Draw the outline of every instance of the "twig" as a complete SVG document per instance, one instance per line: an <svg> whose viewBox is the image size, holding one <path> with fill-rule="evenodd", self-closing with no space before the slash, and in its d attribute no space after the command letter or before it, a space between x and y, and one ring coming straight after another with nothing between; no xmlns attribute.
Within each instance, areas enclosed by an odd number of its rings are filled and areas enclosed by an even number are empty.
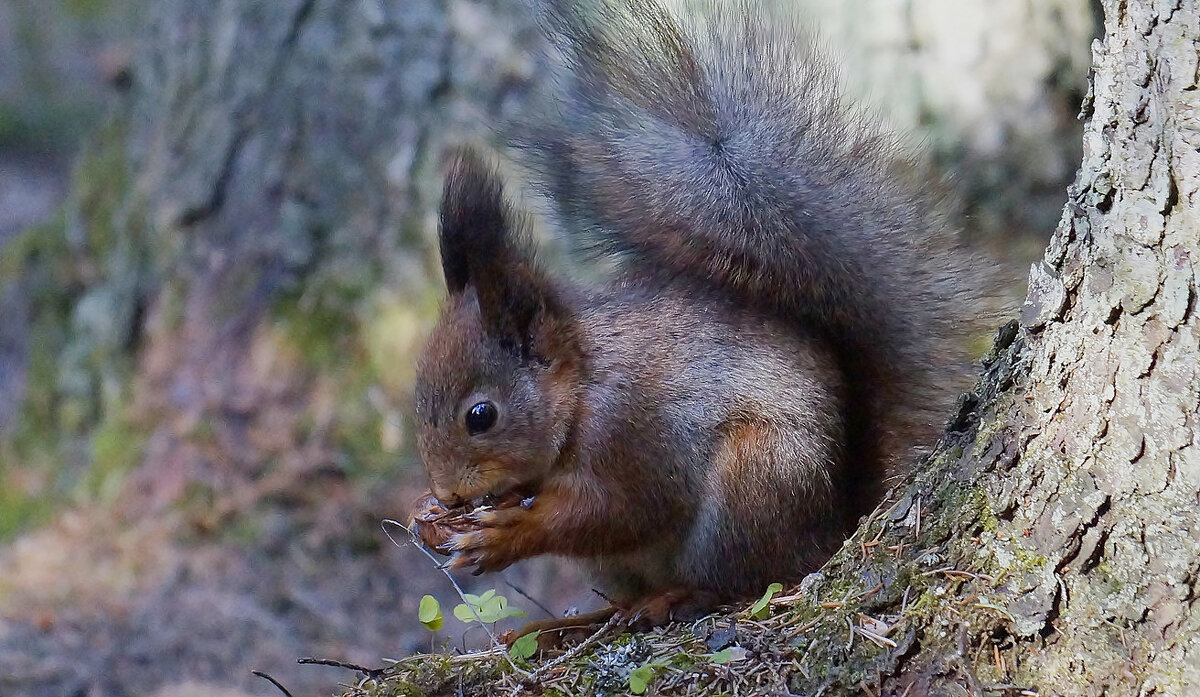
<svg viewBox="0 0 1200 697"><path fill-rule="evenodd" d="M293 697L293 695L278 681L270 675L264 672L256 670L252 670L251 673L256 676L264 679L268 681L272 684L287 697Z"/></svg>
<svg viewBox="0 0 1200 697"><path fill-rule="evenodd" d="M449 572L418 540L414 532L404 525L392 519L384 519L381 524L384 533L393 544L399 548L401 546L387 529L388 524L397 527L405 531L409 536L412 544L433 562L438 569L445 575L466 606L470 610L473 617L483 628L494 646L500 650L510 667L518 674L527 680L531 677L530 673L516 665L490 628L485 623L472 603L468 602L462 588Z"/></svg>
<svg viewBox="0 0 1200 697"><path fill-rule="evenodd" d="M869 630L864 627L851 625L852 631L857 633L881 647L885 646L893 648L897 647L896 642L875 632Z"/></svg>
<svg viewBox="0 0 1200 697"><path fill-rule="evenodd" d="M740 623L747 624L754 626L765 632L772 632L771 628L767 627L763 623L756 621L749 617L744 617L739 620Z"/></svg>
<svg viewBox="0 0 1200 697"><path fill-rule="evenodd" d="M505 647L500 646L464 654L447 655L446 657L449 663L454 664L472 663L496 656L506 651ZM429 657L424 654L418 654L399 659L382 659L396 666L400 666L406 669L410 669L411 665L419 663Z"/></svg>
<svg viewBox="0 0 1200 697"><path fill-rule="evenodd" d="M786 605L804 599L808 595L800 593L790 595L773 597L768 601L771 606L782 605Z"/></svg>
<svg viewBox="0 0 1200 697"><path fill-rule="evenodd" d="M356 671L364 674L371 679L377 679L385 674L385 669L373 669L364 667L356 664L338 661L331 659L322 659L311 657L306 657L296 660L299 665L318 665L342 668Z"/></svg>
<svg viewBox="0 0 1200 697"><path fill-rule="evenodd" d="M947 566L920 573L921 576L928 576L940 574L953 578L969 578L975 580L983 580L991 583L995 583L995 578L987 574L979 574L956 569L952 567Z"/></svg>
<svg viewBox="0 0 1200 697"><path fill-rule="evenodd" d="M502 573L500 577L506 585L524 598L532 603L548 615L549 618L558 618L555 614L544 605L507 579Z"/></svg>
<svg viewBox="0 0 1200 697"><path fill-rule="evenodd" d="M601 628L579 644L573 647L560 656L539 667L532 675L530 679L535 680L549 670L572 660L599 641L600 638L622 620L620 613L614 613Z"/></svg>
<svg viewBox="0 0 1200 697"><path fill-rule="evenodd" d="M824 618L820 616L815 618L797 628L786 633L784 637L789 639L807 631L818 625Z"/></svg>

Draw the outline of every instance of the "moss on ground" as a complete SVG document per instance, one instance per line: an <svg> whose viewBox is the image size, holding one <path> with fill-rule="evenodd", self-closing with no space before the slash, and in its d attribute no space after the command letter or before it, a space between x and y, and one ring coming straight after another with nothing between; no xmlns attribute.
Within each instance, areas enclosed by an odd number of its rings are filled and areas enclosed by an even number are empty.
<svg viewBox="0 0 1200 697"><path fill-rule="evenodd" d="M91 437L91 460L80 482L80 494L87 499L107 503L113 501L118 493L126 475L141 459L148 434L128 417L124 410L107 413Z"/></svg>
<svg viewBox="0 0 1200 697"><path fill-rule="evenodd" d="M69 340L71 310L83 287L66 241L65 216L61 214L51 222L31 228L9 243L4 259L0 263L0 283L19 283L29 303L29 358L24 399L10 437L0 440L0 540L30 525L45 520L53 510L61 487L54 474L64 453L60 435L62 401L58 385L59 373L58 358Z"/></svg>
<svg viewBox="0 0 1200 697"><path fill-rule="evenodd" d="M410 399L416 353L435 316L440 296L430 289L414 303L410 297L399 298L384 291L367 291L367 285L343 282L327 277L307 283L303 292L284 293L274 302L272 316L275 324L311 373L327 381L327 392L337 397L336 415L326 435L342 456L342 472L364 488L395 481L403 468L416 468L408 404ZM301 432L316 427L314 418L301 425Z"/></svg>

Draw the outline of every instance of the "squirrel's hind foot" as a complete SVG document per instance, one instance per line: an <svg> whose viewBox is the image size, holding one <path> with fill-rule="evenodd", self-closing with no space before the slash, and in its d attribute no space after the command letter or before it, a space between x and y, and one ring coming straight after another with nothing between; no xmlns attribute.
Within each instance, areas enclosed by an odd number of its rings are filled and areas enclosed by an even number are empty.
<svg viewBox="0 0 1200 697"><path fill-rule="evenodd" d="M719 599L713 594L701 591L681 589L675 589L648 596L619 611L624 622L632 631L644 631L673 622L694 621L710 613L718 604Z"/></svg>
<svg viewBox="0 0 1200 697"><path fill-rule="evenodd" d="M500 640L510 647L521 637L537 632L539 650L546 650L583 640L603 628L615 616L620 624L635 632L646 631L671 622L696 620L711 612L718 603L718 598L713 594L690 590L677 589L648 596L628 605L621 606L611 605L605 608L569 617L548 619L529 622L518 630L511 630L501 635Z"/></svg>
<svg viewBox="0 0 1200 697"><path fill-rule="evenodd" d="M510 630L499 637L510 648L519 638L536 632L538 636L538 649L543 650L558 648L566 644L582 640L600 630L619 611L614 605L594 611L567 617L533 621L526 624L519 630Z"/></svg>

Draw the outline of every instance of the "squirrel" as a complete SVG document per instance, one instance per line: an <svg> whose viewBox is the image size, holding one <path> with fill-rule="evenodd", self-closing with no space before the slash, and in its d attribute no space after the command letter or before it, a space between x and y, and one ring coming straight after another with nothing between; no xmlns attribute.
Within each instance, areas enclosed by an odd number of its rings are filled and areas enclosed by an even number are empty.
<svg viewBox="0 0 1200 697"><path fill-rule="evenodd" d="M555 108L521 130L515 145L572 241L615 263L611 276L591 284L555 276L538 263L525 219L510 204L497 171L470 148L457 151L446 175L439 215L440 256L449 296L418 360L415 396L418 447L432 490L417 506L415 529L463 569L493 571L544 553L581 561L619 611L657 623L761 593L772 582L795 582L824 563L896 478L908 472L937 434L969 372L965 336L978 293L975 258L957 247L941 201L918 176L895 136L841 96L837 73L820 57L809 32L741 0L698 17L674 15L655 0L542 1L540 16L561 61ZM447 514L457 523L439 530Z"/></svg>

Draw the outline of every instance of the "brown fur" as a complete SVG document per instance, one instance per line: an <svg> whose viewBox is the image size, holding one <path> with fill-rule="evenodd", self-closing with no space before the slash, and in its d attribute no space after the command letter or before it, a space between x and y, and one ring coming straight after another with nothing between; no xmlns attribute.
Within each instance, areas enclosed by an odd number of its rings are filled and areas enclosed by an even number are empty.
<svg viewBox="0 0 1200 697"><path fill-rule="evenodd" d="M844 535L844 507L829 473L840 461L842 395L836 362L823 342L718 297L704 298L674 289L627 285L594 295L565 293L580 299L569 311L571 327L559 331L578 337L576 352L545 358L543 363L520 363L489 342L470 290L451 300L422 357L418 393L421 445L435 494L448 503L517 489L533 495L533 506L495 509L476 515L480 528L454 540L455 566L492 572L531 555L554 554L579 559L592 568L611 598L629 606L660 593L685 587L720 599L756 593L773 581L793 578L818 566ZM550 418L527 431L523 417L514 428L475 438L464 437L458 415L482 394L505 403L505 412L514 410L512 385L534 384L539 400L529 408ZM437 393L464 395L436 419L428 418ZM484 375L494 365L510 369L485 379L460 377Z"/></svg>
<svg viewBox="0 0 1200 697"><path fill-rule="evenodd" d="M968 260L947 246L936 208L894 173L891 139L841 103L801 32L767 24L752 6L689 29L653 3L605 4L592 19L566 1L547 0L549 25L567 59L563 121L537 129L525 146L575 238L593 237L619 261L620 273L595 287L576 287L541 270L495 174L470 152L461 153L448 174L441 212L441 252L450 298L417 366L418 441L435 496L450 507L488 496L523 499L523 504L481 508L472 516L477 527L450 539L455 565L487 572L544 553L582 561L615 602L661 620L680 607L758 594L771 582L795 580L821 565L861 514L877 502L888 478L906 470L920 442L932 438L961 364L955 351ZM495 424L473 434L467 416L478 405L496 408Z"/></svg>

